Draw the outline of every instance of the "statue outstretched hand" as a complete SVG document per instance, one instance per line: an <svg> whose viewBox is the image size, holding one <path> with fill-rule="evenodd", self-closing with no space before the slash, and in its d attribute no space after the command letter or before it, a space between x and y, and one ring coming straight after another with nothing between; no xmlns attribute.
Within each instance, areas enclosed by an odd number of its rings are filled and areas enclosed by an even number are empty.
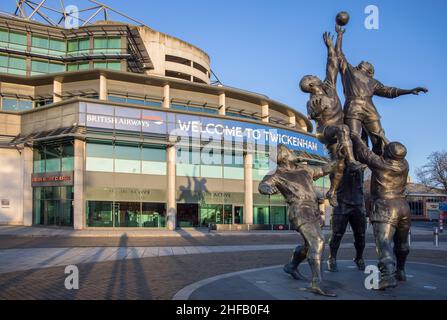
<svg viewBox="0 0 447 320"><path fill-rule="evenodd" d="M323 38L325 43L327 47L328 48L332 48L333 46L333 37L330 32L326 32L323 34Z"/></svg>
<svg viewBox="0 0 447 320"><path fill-rule="evenodd" d="M415 95L419 95L420 92L427 93L428 91L428 89L424 87L418 87L413 89L412 88L411 93Z"/></svg>
<svg viewBox="0 0 447 320"><path fill-rule="evenodd" d="M336 27L335 28L338 35L343 35L345 33L346 29L337 24L336 23Z"/></svg>
<svg viewBox="0 0 447 320"><path fill-rule="evenodd" d="M266 184L260 184L259 186L259 190L261 194L268 195L272 195L278 193L278 189L274 186L273 186Z"/></svg>

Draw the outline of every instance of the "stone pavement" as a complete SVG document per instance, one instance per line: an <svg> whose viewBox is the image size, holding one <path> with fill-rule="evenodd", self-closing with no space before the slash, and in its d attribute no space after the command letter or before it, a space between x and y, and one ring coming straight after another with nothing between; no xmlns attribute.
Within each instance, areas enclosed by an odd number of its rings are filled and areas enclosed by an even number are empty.
<svg viewBox="0 0 447 320"><path fill-rule="evenodd" d="M310 280L302 281L296 281L282 271L282 265L264 268L247 270L221 275L199 281L188 286L179 291L172 299L177 300L297 300L419 300L447 300L447 266L413 262L409 262L406 267L407 271L408 281L404 283L399 283L397 288L382 291L366 290L365 285L365 279L369 275L358 271L353 261L337 261L340 272L334 273L326 271L324 275L324 281L326 288L337 294L337 298L324 297L312 294L306 290ZM299 267L303 275L310 278L310 269L306 263ZM376 260L366 261L366 265L376 265Z"/></svg>
<svg viewBox="0 0 447 320"><path fill-rule="evenodd" d="M236 235L240 236L247 235L285 235L296 234L296 231L259 231L241 232L237 231L229 232L209 232L208 229L200 228L182 229L173 231L154 229L97 229L75 230L68 228L34 227L14 226L0 226L0 238L5 237L79 237L83 238L102 237L120 237L125 236L129 238L147 238L170 237L174 238L189 237L206 237L219 235L220 236L231 236ZM432 235L434 231L424 228L412 227L412 235ZM322 230L326 234L330 234L330 229L326 227ZM368 227L368 234L372 234L372 228ZM349 227L347 233L350 234ZM446 235L441 234L441 237Z"/></svg>
<svg viewBox="0 0 447 320"><path fill-rule="evenodd" d="M76 247L58 248L25 248L0 250L0 273L6 273L15 271L45 268L60 266L74 265L106 261L127 260L167 256L193 255L214 253L235 252L241 253L251 251L293 250L297 244L246 245L241 245L234 246L196 246L174 247L90 247L80 248ZM434 247L433 243L429 242L413 242L412 249L416 250L421 249L437 251L447 251L447 243L441 243L439 247ZM343 243L340 248L352 248L352 244L347 243ZM376 246L372 243L368 243L366 248L373 248Z"/></svg>
<svg viewBox="0 0 447 320"><path fill-rule="evenodd" d="M79 290L66 290L64 284L66 276L65 272L65 266L54 267L13 272L0 274L0 299L82 299L86 300L117 299L151 299L162 300L171 299L179 290L198 281L220 275L250 269L281 265L290 259L291 249L278 250L211 253L152 257L137 259L129 259L78 264L80 285ZM430 263L447 265L447 252L442 250L411 250L409 261ZM347 260L352 259L354 253L352 248L340 250L339 260ZM365 252L365 259L376 260L376 254L374 248L367 248Z"/></svg>

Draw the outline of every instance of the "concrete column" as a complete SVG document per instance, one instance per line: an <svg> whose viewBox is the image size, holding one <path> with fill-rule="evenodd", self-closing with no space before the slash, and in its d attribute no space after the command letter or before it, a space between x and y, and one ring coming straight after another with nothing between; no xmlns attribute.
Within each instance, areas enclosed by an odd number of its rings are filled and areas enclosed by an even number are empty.
<svg viewBox="0 0 447 320"><path fill-rule="evenodd" d="M267 122L268 124L269 120L269 104L265 103L261 105L262 113L262 122Z"/></svg>
<svg viewBox="0 0 447 320"><path fill-rule="evenodd" d="M170 108L171 101L170 96L170 86L169 84L165 84L163 88L163 108Z"/></svg>
<svg viewBox="0 0 447 320"><path fill-rule="evenodd" d="M167 185L167 226L168 230L172 231L176 230L177 224L176 193L176 151L175 144L167 147L166 151L167 157L167 180L168 178Z"/></svg>
<svg viewBox="0 0 447 320"><path fill-rule="evenodd" d="M53 82L53 101L54 103L62 101L62 83L59 81L55 79Z"/></svg>
<svg viewBox="0 0 447 320"><path fill-rule="evenodd" d="M252 171L253 163L253 153L247 152L244 156L244 214L244 224L253 224L253 175Z"/></svg>
<svg viewBox="0 0 447 320"><path fill-rule="evenodd" d="M86 219L85 218L85 209L84 186L85 152L86 142L78 139L75 139L74 142L74 204L73 225L75 230L81 230L84 228Z"/></svg>
<svg viewBox="0 0 447 320"><path fill-rule="evenodd" d="M219 115L225 115L226 113L226 95L225 93L221 93L219 96Z"/></svg>
<svg viewBox="0 0 447 320"><path fill-rule="evenodd" d="M24 226L33 226L33 190L31 184L31 178L33 171L33 151L30 147L25 147L22 151L22 161L23 183L23 208L22 206L23 214L23 222Z"/></svg>
<svg viewBox="0 0 447 320"><path fill-rule="evenodd" d="M289 115L289 126L292 127L296 127L296 117L295 115L291 115L290 117Z"/></svg>
<svg viewBox="0 0 447 320"><path fill-rule="evenodd" d="M105 75L101 74L100 77L99 94L99 99L102 100L107 100L108 98L107 78Z"/></svg>

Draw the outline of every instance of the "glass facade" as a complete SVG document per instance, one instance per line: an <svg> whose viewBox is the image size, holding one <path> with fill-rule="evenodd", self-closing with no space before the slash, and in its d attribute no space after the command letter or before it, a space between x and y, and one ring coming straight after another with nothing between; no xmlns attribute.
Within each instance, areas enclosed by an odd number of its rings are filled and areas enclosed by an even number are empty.
<svg viewBox="0 0 447 320"><path fill-rule="evenodd" d="M162 146L157 146L145 145L117 142L113 143L109 141L89 141L87 144L86 171L126 173L137 174L160 175L166 175L166 149Z"/></svg>
<svg viewBox="0 0 447 320"><path fill-rule="evenodd" d="M129 228L166 228L166 205L162 203L134 202L122 201L87 201L86 217L87 217L86 225L89 227L102 227Z"/></svg>
<svg viewBox="0 0 447 320"><path fill-rule="evenodd" d="M26 58L15 56L3 54L0 54L0 72L2 73L6 73L20 75L26 75Z"/></svg>
<svg viewBox="0 0 447 320"><path fill-rule="evenodd" d="M233 211L233 205L206 204L202 204L204 205L200 205L199 220L199 226L204 227L208 227L209 224L232 224L233 216L232 209Z"/></svg>
<svg viewBox="0 0 447 320"><path fill-rule="evenodd" d="M45 36L31 35L31 52L34 53L52 56L64 56L66 52L66 44L65 40L61 39L52 38Z"/></svg>
<svg viewBox="0 0 447 320"><path fill-rule="evenodd" d="M57 63L43 60L37 60L33 59L31 62L31 75L38 75L52 73L61 73L65 71L65 65L61 63Z"/></svg>
<svg viewBox="0 0 447 320"><path fill-rule="evenodd" d="M74 150L72 142L64 142L64 143L44 145L39 145L35 146L34 151L33 163L34 169L34 173L39 173L69 171L74 171Z"/></svg>
<svg viewBox="0 0 447 320"><path fill-rule="evenodd" d="M94 44L93 49L94 53L99 54L114 54L121 53L122 51L121 41L121 37L95 37L94 40Z"/></svg>
<svg viewBox="0 0 447 320"><path fill-rule="evenodd" d="M33 103L31 100L27 100L14 98L8 98L4 97L2 98L1 99L1 110L8 111L14 111L12 112L20 111L24 111L32 109L33 105Z"/></svg>
<svg viewBox="0 0 447 320"><path fill-rule="evenodd" d="M66 186L60 187L52 186L50 187L37 187L33 188L33 205L34 225L51 225L73 227L73 186Z"/></svg>
<svg viewBox="0 0 447 320"><path fill-rule="evenodd" d="M229 151L217 148L193 148L181 147L177 149L177 176L192 177L214 178L219 179L225 179L244 180L244 173L243 154L232 151Z"/></svg>
<svg viewBox="0 0 447 320"><path fill-rule="evenodd" d="M121 62L119 61L98 61L93 63L93 68L96 69L110 69L112 70L121 71Z"/></svg>
<svg viewBox="0 0 447 320"><path fill-rule="evenodd" d="M25 51L27 47L27 36L25 33L21 33L0 29L0 46L6 48L15 50L20 51Z"/></svg>
<svg viewBox="0 0 447 320"><path fill-rule="evenodd" d="M162 106L161 102L157 101L150 100L143 98L129 97L125 96L109 95L108 100L115 102L124 103L135 104L145 106L157 107L161 107Z"/></svg>

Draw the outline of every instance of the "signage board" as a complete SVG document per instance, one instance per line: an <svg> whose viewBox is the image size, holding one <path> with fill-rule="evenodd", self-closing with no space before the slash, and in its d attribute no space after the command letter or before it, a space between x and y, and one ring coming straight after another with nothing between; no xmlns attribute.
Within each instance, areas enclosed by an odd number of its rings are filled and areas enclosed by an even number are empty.
<svg viewBox="0 0 447 320"><path fill-rule="evenodd" d="M89 103L85 103L81 110L86 112L80 114L80 124L90 128L94 128L164 135L174 135L178 137L196 138L205 141L226 141L275 146L279 144L285 144L289 149L325 156L324 146L314 136L303 133L273 127L261 124L227 119L215 118L207 116L194 116L172 112L145 110L128 107L122 107Z"/></svg>
<svg viewBox="0 0 447 320"><path fill-rule="evenodd" d="M31 181L32 187L40 187L61 186L73 186L73 180L74 174L72 170L67 172L45 173L36 173L32 174Z"/></svg>

